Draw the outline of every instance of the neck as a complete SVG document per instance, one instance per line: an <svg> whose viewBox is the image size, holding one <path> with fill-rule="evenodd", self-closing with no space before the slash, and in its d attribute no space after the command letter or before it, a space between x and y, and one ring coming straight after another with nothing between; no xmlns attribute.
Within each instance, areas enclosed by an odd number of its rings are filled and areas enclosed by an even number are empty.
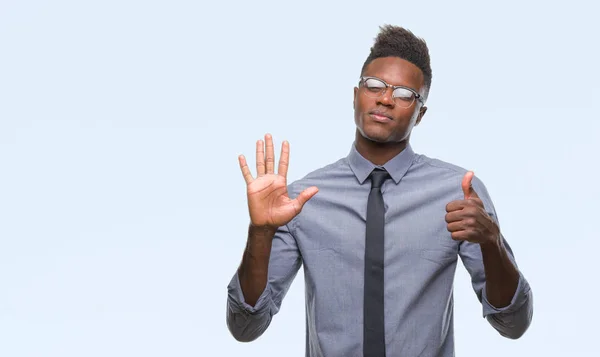
<svg viewBox="0 0 600 357"><path fill-rule="evenodd" d="M389 161L404 150L408 144L409 138L400 142L380 143L372 141L362 136L358 130L356 132L356 138L355 142L357 151L366 159L373 163L375 165L382 165Z"/></svg>

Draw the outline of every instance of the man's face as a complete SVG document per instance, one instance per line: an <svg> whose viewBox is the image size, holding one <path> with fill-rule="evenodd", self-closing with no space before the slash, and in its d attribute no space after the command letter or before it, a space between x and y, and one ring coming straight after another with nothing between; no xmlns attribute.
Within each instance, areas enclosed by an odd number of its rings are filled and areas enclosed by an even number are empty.
<svg viewBox="0 0 600 357"><path fill-rule="evenodd" d="M364 92L368 90L363 87L354 87L354 96L355 123L361 135L369 140L380 143L400 142L407 139L410 135L412 128L419 123L427 108L423 106L420 101L416 99L406 108L396 99L392 98L392 89L388 88L378 97L369 96ZM366 68L363 77L376 77L391 85L400 85L413 89L423 95L424 78L421 70L412 63L397 57L384 57L373 60Z"/></svg>

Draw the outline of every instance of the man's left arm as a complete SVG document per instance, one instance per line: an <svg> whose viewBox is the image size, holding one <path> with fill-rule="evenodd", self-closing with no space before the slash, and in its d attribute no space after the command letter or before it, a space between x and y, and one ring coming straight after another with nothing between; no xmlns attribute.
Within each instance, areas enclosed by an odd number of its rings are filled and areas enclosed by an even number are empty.
<svg viewBox="0 0 600 357"><path fill-rule="evenodd" d="M516 339L522 336L528 328L532 320L533 306L532 292L528 282L518 268L512 250L500 231L497 217L491 200L483 183L474 176L472 172L468 172L463 179L462 185L464 199L451 202L447 206L446 222L453 239L460 241L459 254L463 263L471 276L473 288L483 306L483 315L496 330L504 337Z"/></svg>

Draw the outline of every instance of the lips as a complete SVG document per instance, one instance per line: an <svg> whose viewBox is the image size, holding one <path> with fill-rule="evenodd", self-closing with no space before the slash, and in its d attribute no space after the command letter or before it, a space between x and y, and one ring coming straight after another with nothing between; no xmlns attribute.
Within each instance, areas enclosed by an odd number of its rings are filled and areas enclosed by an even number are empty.
<svg viewBox="0 0 600 357"><path fill-rule="evenodd" d="M375 120L381 122L386 122L394 119L388 114L387 113L375 110L369 112L370 116Z"/></svg>

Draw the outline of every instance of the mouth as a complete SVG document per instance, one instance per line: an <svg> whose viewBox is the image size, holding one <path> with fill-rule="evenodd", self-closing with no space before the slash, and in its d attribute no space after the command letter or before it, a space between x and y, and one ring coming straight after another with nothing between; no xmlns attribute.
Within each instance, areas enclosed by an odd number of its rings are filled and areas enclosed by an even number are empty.
<svg viewBox="0 0 600 357"><path fill-rule="evenodd" d="M381 122L385 122L392 121L393 119L391 116L385 113L380 111L375 110L369 112L370 117L376 121Z"/></svg>

